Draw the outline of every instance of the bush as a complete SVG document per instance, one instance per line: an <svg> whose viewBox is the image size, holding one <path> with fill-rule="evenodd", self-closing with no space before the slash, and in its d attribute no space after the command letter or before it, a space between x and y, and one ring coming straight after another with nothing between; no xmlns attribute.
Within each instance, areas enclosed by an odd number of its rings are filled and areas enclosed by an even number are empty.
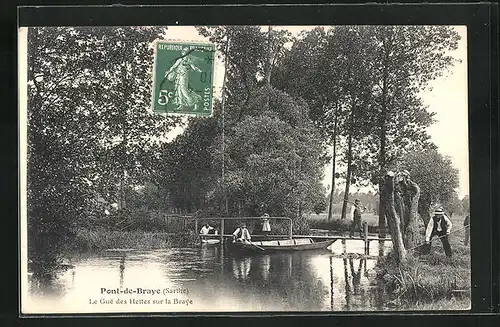
<svg viewBox="0 0 500 327"><path fill-rule="evenodd" d="M395 257L392 252L390 254L380 259L376 267L378 277L385 290L390 292L399 301L409 306L413 305L418 302L429 302L446 299L451 299L454 295L454 290L466 290L465 294L469 295L471 285L470 282L470 266L462 256L457 256L449 258L441 254L432 255L428 260L422 261L422 257L409 255L407 261L398 266Z"/></svg>
<svg viewBox="0 0 500 327"><path fill-rule="evenodd" d="M94 230L84 229L79 229L76 234L76 238L68 250L72 251L81 252L98 251L110 249L138 249L142 250L149 249L154 249L170 247L182 247L194 244L197 239L197 235L192 231L187 231L179 233L154 232L134 231L121 231L105 229Z"/></svg>

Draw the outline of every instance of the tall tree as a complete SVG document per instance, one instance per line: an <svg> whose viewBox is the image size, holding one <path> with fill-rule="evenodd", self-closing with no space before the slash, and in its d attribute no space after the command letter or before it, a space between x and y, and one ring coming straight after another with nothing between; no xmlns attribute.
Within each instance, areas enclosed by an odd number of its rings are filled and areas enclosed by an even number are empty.
<svg viewBox="0 0 500 327"><path fill-rule="evenodd" d="M99 215L95 199L97 194L111 202L119 201L124 204L126 188L152 177L156 166L156 140L162 139L176 121L154 114L149 111L151 91L150 75L153 63L152 41L160 36L165 30L157 27L115 27L89 28L45 27L41 28L30 28L28 34L28 202L28 223L30 231L36 234L45 229L39 225L46 225L47 235L38 237L34 234L30 239L44 239L48 242L65 239L57 237L59 229L64 229L64 221L76 222L89 214ZM30 247L45 252L46 246Z"/></svg>
<svg viewBox="0 0 500 327"><path fill-rule="evenodd" d="M285 89L291 94L297 95L305 99L311 107L310 116L322 133L324 142L333 146L332 171L332 186L330 192L330 209L334 206L333 197L337 173L336 169L338 142L341 136L345 141L345 145L343 157L347 164L345 197L343 205L342 218L345 218L353 167L361 163L363 156L355 156L363 147L365 135L370 134L370 128L373 124L371 117L370 98L373 87L372 69L373 65L370 61L368 36L365 30L355 26L339 26L326 31L322 28L316 28L308 32L304 32L299 40L294 43L289 54L283 61L277 75L276 84ZM329 219L332 219L333 211L329 209Z"/></svg>
<svg viewBox="0 0 500 327"><path fill-rule="evenodd" d="M335 180L337 175L336 166L339 132L339 127L342 123L342 116L345 109L341 104L342 96L340 86L341 66L338 62L342 57L338 55L334 37L328 38L327 33L324 28L318 27L301 35L293 44L289 53L285 56L276 70L273 80L275 87L285 90L290 94L303 98L307 101L310 109L309 114L312 120L318 128L321 136L321 141L332 146L332 181L330 190L328 220L332 219L333 214L335 187Z"/></svg>
<svg viewBox="0 0 500 327"><path fill-rule="evenodd" d="M379 176L382 177L393 159L402 156L395 151L401 145L391 139L403 141L415 138L420 141L425 141L428 137L425 132L425 127L432 123L432 116L426 110L418 96L419 92L426 89L430 81L440 76L454 64L455 59L449 55L449 51L456 49L458 44L459 36L451 27L441 26L366 26L372 36L371 42L374 46L372 61L375 65L376 88L374 93L376 101L378 116L377 142L379 146L378 158ZM385 226L385 214L382 204L379 211L379 226Z"/></svg>

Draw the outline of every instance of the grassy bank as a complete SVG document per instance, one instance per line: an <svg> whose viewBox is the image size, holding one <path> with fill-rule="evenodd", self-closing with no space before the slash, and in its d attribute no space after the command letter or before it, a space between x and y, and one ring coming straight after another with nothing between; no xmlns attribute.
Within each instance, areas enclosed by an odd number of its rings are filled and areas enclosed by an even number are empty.
<svg viewBox="0 0 500 327"><path fill-rule="evenodd" d="M434 240L432 244L432 250L430 255L421 255L411 252L407 261L400 266L397 265L392 254L380 259L376 267L380 282L387 292L391 293L393 300L389 303L403 310L421 310L434 309L465 310L470 307L470 291L471 287L470 274L470 247L463 245L464 230L459 230L463 225L463 216L454 216L452 220L456 232L451 234L449 239L453 254L451 258L446 257L440 240Z"/></svg>
<svg viewBox="0 0 500 327"><path fill-rule="evenodd" d="M192 232L169 233L165 232L131 231L120 231L105 229L79 229L76 233L76 237L71 247L72 251L99 251L109 249L137 249L141 250L174 247L181 247L193 244L196 240L196 235Z"/></svg>

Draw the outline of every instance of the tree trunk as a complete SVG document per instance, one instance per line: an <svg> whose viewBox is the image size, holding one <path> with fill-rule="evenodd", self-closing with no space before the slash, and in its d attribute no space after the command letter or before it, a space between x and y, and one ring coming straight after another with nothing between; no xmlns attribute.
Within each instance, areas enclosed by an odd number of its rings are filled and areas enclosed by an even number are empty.
<svg viewBox="0 0 500 327"><path fill-rule="evenodd" d="M229 211L228 206L228 199L226 190L225 175L225 98L227 90L226 89L227 74L229 53L230 35L228 28L227 31L227 40L225 49L224 68L224 73L222 87L222 95L221 93L222 100L221 104L222 132L222 166L221 173L223 188L224 205L225 215L227 216Z"/></svg>
<svg viewBox="0 0 500 327"><path fill-rule="evenodd" d="M406 192L405 196L408 200L407 211L407 219L405 224L404 233L404 244L407 249L415 247L423 241L421 231L420 233L417 217L418 205L420 197L420 187L414 182L410 180L407 180L406 185Z"/></svg>
<svg viewBox="0 0 500 327"><path fill-rule="evenodd" d="M352 159L352 137L351 132L348 137L348 144L347 157L348 155L347 169L346 184L345 188L344 199L342 207L341 219L345 219L346 217L347 203L348 203L349 195L350 183L352 171L351 165Z"/></svg>
<svg viewBox="0 0 500 327"><path fill-rule="evenodd" d="M266 70L265 75L267 88L268 87L269 89L271 76L272 66L272 56L273 58L272 50L273 52L272 45L272 26L268 26L268 46L267 55Z"/></svg>
<svg viewBox="0 0 500 327"><path fill-rule="evenodd" d="M332 220L333 216L334 195L335 189L335 182L336 176L335 178L336 170L336 153L337 125L337 107L338 103L335 104L334 119L333 141L333 149L332 170L332 182L330 196L330 202L329 207L328 220Z"/></svg>
<svg viewBox="0 0 500 327"><path fill-rule="evenodd" d="M386 166L386 130L387 112L388 74L387 64L388 62L388 53L386 49L383 66L382 94L381 105L381 109L379 122L380 132L380 156L379 160L380 168L380 174L379 178L383 178L385 174ZM380 201L379 210L379 237L385 237L385 216L384 205ZM381 195L383 186L379 184L379 192ZM382 201L382 196L379 200Z"/></svg>
<svg viewBox="0 0 500 327"><path fill-rule="evenodd" d="M405 225L406 227L404 216L405 218L405 212L406 207L405 206L404 195L397 191L394 192L395 208L396 212L399 217L401 217L400 222L400 228L403 232L405 229Z"/></svg>
<svg viewBox="0 0 500 327"><path fill-rule="evenodd" d="M399 263L404 262L406 258L407 253L404 244L402 234L400 227L400 222L395 208L394 195L394 173L388 173L385 177L383 181L382 190L380 197L382 203L386 214L389 231L391 235L393 246L394 252Z"/></svg>

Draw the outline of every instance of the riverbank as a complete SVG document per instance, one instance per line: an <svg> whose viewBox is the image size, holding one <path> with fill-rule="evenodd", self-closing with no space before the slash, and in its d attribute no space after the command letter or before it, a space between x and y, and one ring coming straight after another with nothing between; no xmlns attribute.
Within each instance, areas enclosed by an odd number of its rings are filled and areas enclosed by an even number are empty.
<svg viewBox="0 0 500 327"><path fill-rule="evenodd" d="M410 252L407 262L398 267L394 259L391 255L380 259L376 267L379 280L382 285L392 296L391 304L401 310L426 310L430 308L438 310L466 310L470 308L470 292L471 288L470 271L470 247L463 244L464 230L459 230L463 225L463 216L454 216L452 220L456 232L450 235L449 239L452 250L452 257L446 257L440 241L435 239L432 243L432 251L430 255L422 255Z"/></svg>
<svg viewBox="0 0 500 327"><path fill-rule="evenodd" d="M106 229L97 229L93 230L81 228L76 231L75 239L71 246L70 250L78 252L99 251L110 249L129 249L144 250L174 247L182 247L194 244L198 238L192 231L186 231L174 233L145 231L121 231Z"/></svg>

